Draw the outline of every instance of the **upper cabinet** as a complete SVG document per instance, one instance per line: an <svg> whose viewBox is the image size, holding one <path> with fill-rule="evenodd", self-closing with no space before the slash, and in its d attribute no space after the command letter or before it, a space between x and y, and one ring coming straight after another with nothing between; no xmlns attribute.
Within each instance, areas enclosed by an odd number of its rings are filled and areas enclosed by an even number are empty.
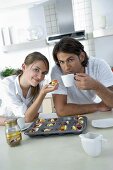
<svg viewBox="0 0 113 170"><path fill-rule="evenodd" d="M94 33L94 37L98 37L105 36L113 35L113 9L112 11L113 4L113 0L105 1L107 0L91 0L92 4L92 11L93 19Z"/></svg>
<svg viewBox="0 0 113 170"><path fill-rule="evenodd" d="M25 5L34 4L32 3L40 4L49 0L0 0L0 9L10 8L8 7L12 8L10 7L15 7Z"/></svg>
<svg viewBox="0 0 113 170"><path fill-rule="evenodd" d="M46 40L48 36L59 34L74 32L74 23L73 14L72 1L70 0L62 0L62 2L61 2L57 0L47 0L33 1L27 0L20 1L20 0L15 3L16 1L10 1L9 5L11 6L3 9L0 9L0 43L1 45L2 43L4 52L8 52L6 51L10 49L15 49L16 47L25 46L26 43L31 45L33 41L33 45L34 45L34 41L36 42L40 41L39 42L43 40L46 44ZM65 17L65 13L68 14L66 20L64 19Z"/></svg>
<svg viewBox="0 0 113 170"><path fill-rule="evenodd" d="M0 9L0 47L2 44L3 48L3 51L6 52L10 49L16 49L16 47L27 46L26 44L30 45L33 44L33 46L39 41L44 41L46 44L46 39L47 35L56 34L58 33L58 28L56 15L55 4L54 0L48 0L50 1L44 0L42 1L38 1L33 3L33 1L23 5L19 5L13 6L8 8Z"/></svg>

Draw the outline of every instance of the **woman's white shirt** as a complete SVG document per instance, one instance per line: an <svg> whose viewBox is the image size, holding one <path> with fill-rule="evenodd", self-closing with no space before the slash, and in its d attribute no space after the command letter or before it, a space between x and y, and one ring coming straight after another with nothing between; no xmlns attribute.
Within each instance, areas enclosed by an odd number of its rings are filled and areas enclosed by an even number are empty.
<svg viewBox="0 0 113 170"><path fill-rule="evenodd" d="M1 95L2 103L0 109L0 115L7 116L13 116L20 117L24 117L24 114L29 106L31 105L33 101L33 97L30 96L31 88L29 90L27 94L26 98L24 98L22 92L19 82L19 77L15 75L11 76L5 78L1 81L1 85L0 85L2 90ZM40 109L36 112L40 112L41 108Z"/></svg>

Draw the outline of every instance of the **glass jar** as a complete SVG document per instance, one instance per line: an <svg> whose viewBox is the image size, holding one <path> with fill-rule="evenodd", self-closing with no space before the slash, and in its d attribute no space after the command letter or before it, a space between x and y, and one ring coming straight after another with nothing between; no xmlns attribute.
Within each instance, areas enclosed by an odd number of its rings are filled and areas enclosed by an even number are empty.
<svg viewBox="0 0 113 170"><path fill-rule="evenodd" d="M19 144L20 144L20 143L22 139L22 135L19 127L17 123L17 119L16 118L12 118L5 121L5 131L7 143L11 146L15 146Z"/></svg>

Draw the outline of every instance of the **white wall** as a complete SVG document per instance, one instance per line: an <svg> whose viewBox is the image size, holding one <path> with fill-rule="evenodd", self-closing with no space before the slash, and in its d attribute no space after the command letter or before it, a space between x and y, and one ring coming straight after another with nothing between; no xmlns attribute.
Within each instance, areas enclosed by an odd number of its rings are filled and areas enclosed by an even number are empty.
<svg viewBox="0 0 113 170"><path fill-rule="evenodd" d="M7 66L7 67L10 66L16 68L21 68L22 63L23 63L25 58L28 54L32 52L37 51L41 52L43 54L49 59L48 52L48 47L43 47L39 48L41 47L38 48L38 42L37 44L37 48L32 47L30 48L29 46L29 49L21 50L16 50L12 52L4 53L1 52L0 55L1 64L0 66L0 70Z"/></svg>
<svg viewBox="0 0 113 170"><path fill-rule="evenodd" d="M96 57L98 58L101 58L106 60L109 65L113 67L113 36L107 36L106 37L96 38L95 41Z"/></svg>

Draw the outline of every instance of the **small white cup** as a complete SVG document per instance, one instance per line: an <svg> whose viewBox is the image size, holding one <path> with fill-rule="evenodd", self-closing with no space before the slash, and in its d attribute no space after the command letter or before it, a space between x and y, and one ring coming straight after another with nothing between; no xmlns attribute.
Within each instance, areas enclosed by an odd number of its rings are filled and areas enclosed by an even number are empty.
<svg viewBox="0 0 113 170"><path fill-rule="evenodd" d="M75 82L74 78L74 74L68 74L66 75L62 75L61 77L63 82L65 86L65 87L69 87L74 86Z"/></svg>
<svg viewBox="0 0 113 170"><path fill-rule="evenodd" d="M24 117L19 117L17 120L18 126L19 124L20 129L24 129L25 127L25 121Z"/></svg>
<svg viewBox="0 0 113 170"><path fill-rule="evenodd" d="M102 147L103 141L105 142L108 140L104 139L103 140L103 135L91 132L89 132L85 134L80 134L79 136L81 139L82 146L84 150L89 156L96 157L100 155L102 151Z"/></svg>

